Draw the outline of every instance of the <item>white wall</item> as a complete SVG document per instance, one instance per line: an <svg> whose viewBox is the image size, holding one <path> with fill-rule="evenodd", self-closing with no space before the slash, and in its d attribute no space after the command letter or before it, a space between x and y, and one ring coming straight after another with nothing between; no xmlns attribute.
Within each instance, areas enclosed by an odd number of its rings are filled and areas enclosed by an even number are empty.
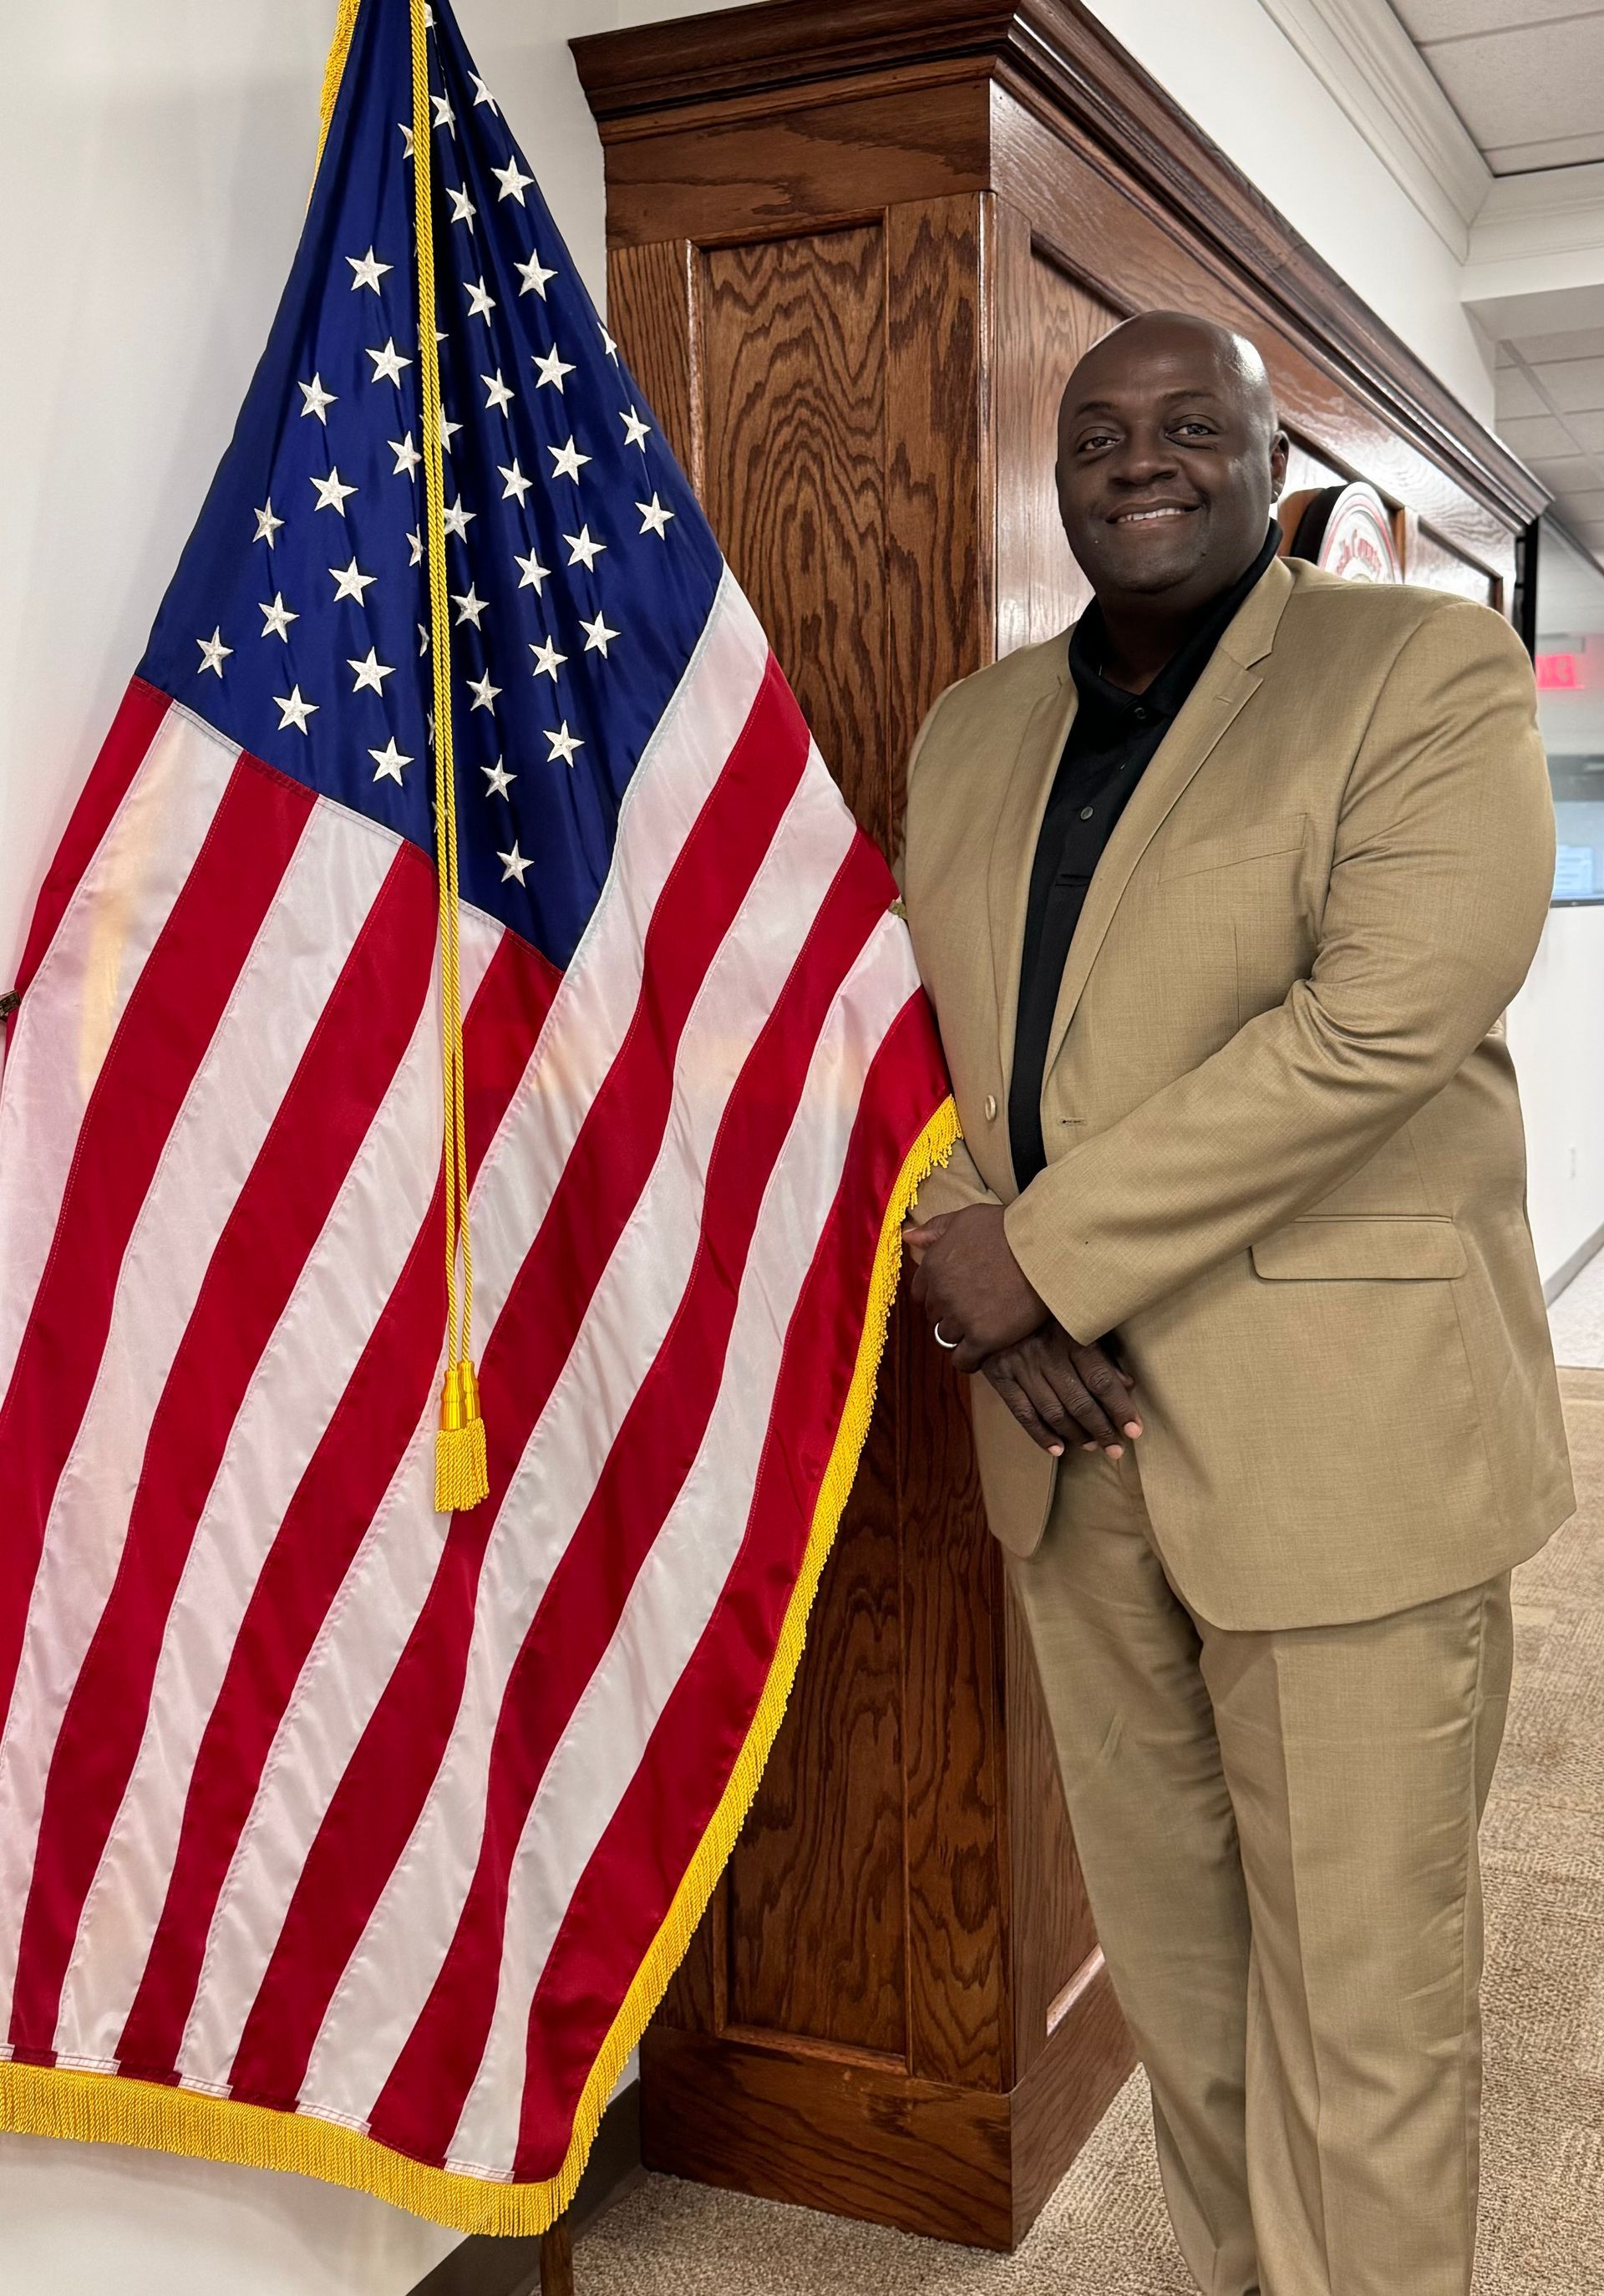
<svg viewBox="0 0 1604 2296"><path fill-rule="evenodd" d="M1491 348L1461 303L1461 262L1413 203L1256 0L1086 0L1086 4L1314 248L1482 421L1491 423L1494 402Z"/></svg>
<svg viewBox="0 0 1604 2296"><path fill-rule="evenodd" d="M335 0L0 0L0 73L11 95L0 143L0 271L12 354L0 367L0 432L7 445L0 542L0 987L15 959L37 881L122 689L230 430L292 256L315 150L316 97ZM0 2289L100 2296L400 2296L453 2243L377 2203L288 2177L16 2138L0 2140ZM1479 413L1492 404L1478 340L1453 302L1450 258L1254 0L1212 0L1203 39L1193 0L1094 0L1097 12L1310 239ZM577 32L699 12L708 0L457 0L462 29L517 130L593 293L602 295L603 215L600 152L565 45ZM1538 1109L1550 1062L1534 1037L1527 1104ZM1595 1107L1582 1138L1604 1142L1604 1111Z"/></svg>
<svg viewBox="0 0 1604 2296"><path fill-rule="evenodd" d="M1604 1226L1604 907L1552 910L1532 972L1509 1018L1509 1037L1518 1075L1527 1131L1530 1214L1539 1265L1546 1283Z"/></svg>

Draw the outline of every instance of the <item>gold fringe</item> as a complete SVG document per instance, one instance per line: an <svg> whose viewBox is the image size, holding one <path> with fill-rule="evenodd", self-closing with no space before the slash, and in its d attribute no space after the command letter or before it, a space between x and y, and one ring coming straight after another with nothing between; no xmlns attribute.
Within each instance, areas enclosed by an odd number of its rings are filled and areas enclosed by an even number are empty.
<svg viewBox="0 0 1604 2296"><path fill-rule="evenodd" d="M553 2179L534 2184L500 2184L420 2165L357 2132L308 2114L278 2111L110 2075L0 2062L0 2127L12 2132L123 2144L170 2153L296 2172L361 2191L463 2234L531 2235L549 2229L573 2197L611 2093L692 1938L747 1816L786 1708L800 1660L809 1611L855 1474L871 1419L888 1324L900 1276L903 1222L923 1179L949 1156L961 1134L950 1098L929 1121L904 1164L883 1218L853 1379L765 1687L724 1792L585 2082L564 2162Z"/></svg>
<svg viewBox="0 0 1604 2296"><path fill-rule="evenodd" d="M313 179L320 167L359 9L360 0L339 0L338 16L326 61L320 104L320 128Z"/></svg>

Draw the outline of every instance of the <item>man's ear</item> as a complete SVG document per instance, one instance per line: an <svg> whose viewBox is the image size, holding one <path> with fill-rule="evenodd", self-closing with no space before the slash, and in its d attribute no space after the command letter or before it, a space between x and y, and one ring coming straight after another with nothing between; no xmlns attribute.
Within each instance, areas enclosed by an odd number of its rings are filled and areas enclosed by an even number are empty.
<svg viewBox="0 0 1604 2296"><path fill-rule="evenodd" d="M1290 447L1289 438L1285 430L1278 429L1273 438L1270 448L1270 457L1272 485L1272 503L1278 502L1284 488Z"/></svg>

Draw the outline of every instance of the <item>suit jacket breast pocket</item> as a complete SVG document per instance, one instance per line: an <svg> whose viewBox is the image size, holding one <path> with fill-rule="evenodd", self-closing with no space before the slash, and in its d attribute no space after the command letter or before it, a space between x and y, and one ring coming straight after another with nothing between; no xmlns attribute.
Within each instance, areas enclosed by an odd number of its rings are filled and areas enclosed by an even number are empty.
<svg viewBox="0 0 1604 2296"><path fill-rule="evenodd" d="M1315 924L1305 860L1309 825L1305 816L1294 814L1270 817L1222 835L1181 841L1166 854L1160 876L1165 899L1187 912L1176 923L1191 935L1230 937L1234 982L1235 1027L1281 1004L1296 980L1305 977L1313 958Z"/></svg>

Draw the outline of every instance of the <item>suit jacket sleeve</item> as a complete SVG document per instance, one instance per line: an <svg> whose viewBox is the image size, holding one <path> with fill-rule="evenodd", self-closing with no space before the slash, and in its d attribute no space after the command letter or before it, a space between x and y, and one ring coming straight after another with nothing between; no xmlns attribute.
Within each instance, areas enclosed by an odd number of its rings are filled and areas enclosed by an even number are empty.
<svg viewBox="0 0 1604 2296"><path fill-rule="evenodd" d="M1454 1074L1514 996L1534 956L1551 898L1554 850L1552 806L1528 660L1511 629L1487 610L1460 602L1430 611L1406 640L1385 680L1346 790L1314 964L1277 1009L1252 1019L1217 1054L1048 1166L1007 1211L1007 1235L1019 1264L1061 1323L1078 1339L1093 1341L1306 1210L1356 1169Z"/></svg>
<svg viewBox="0 0 1604 2296"><path fill-rule="evenodd" d="M962 1137L955 1144L946 1163L932 1171L920 1187L914 1208L914 1217L922 1219L981 1204L998 1204L1002 1201L985 1184ZM922 721L910 753L906 774L906 788L912 791L921 751L949 686L936 699ZM900 895L904 890L905 808L904 830L892 865Z"/></svg>

